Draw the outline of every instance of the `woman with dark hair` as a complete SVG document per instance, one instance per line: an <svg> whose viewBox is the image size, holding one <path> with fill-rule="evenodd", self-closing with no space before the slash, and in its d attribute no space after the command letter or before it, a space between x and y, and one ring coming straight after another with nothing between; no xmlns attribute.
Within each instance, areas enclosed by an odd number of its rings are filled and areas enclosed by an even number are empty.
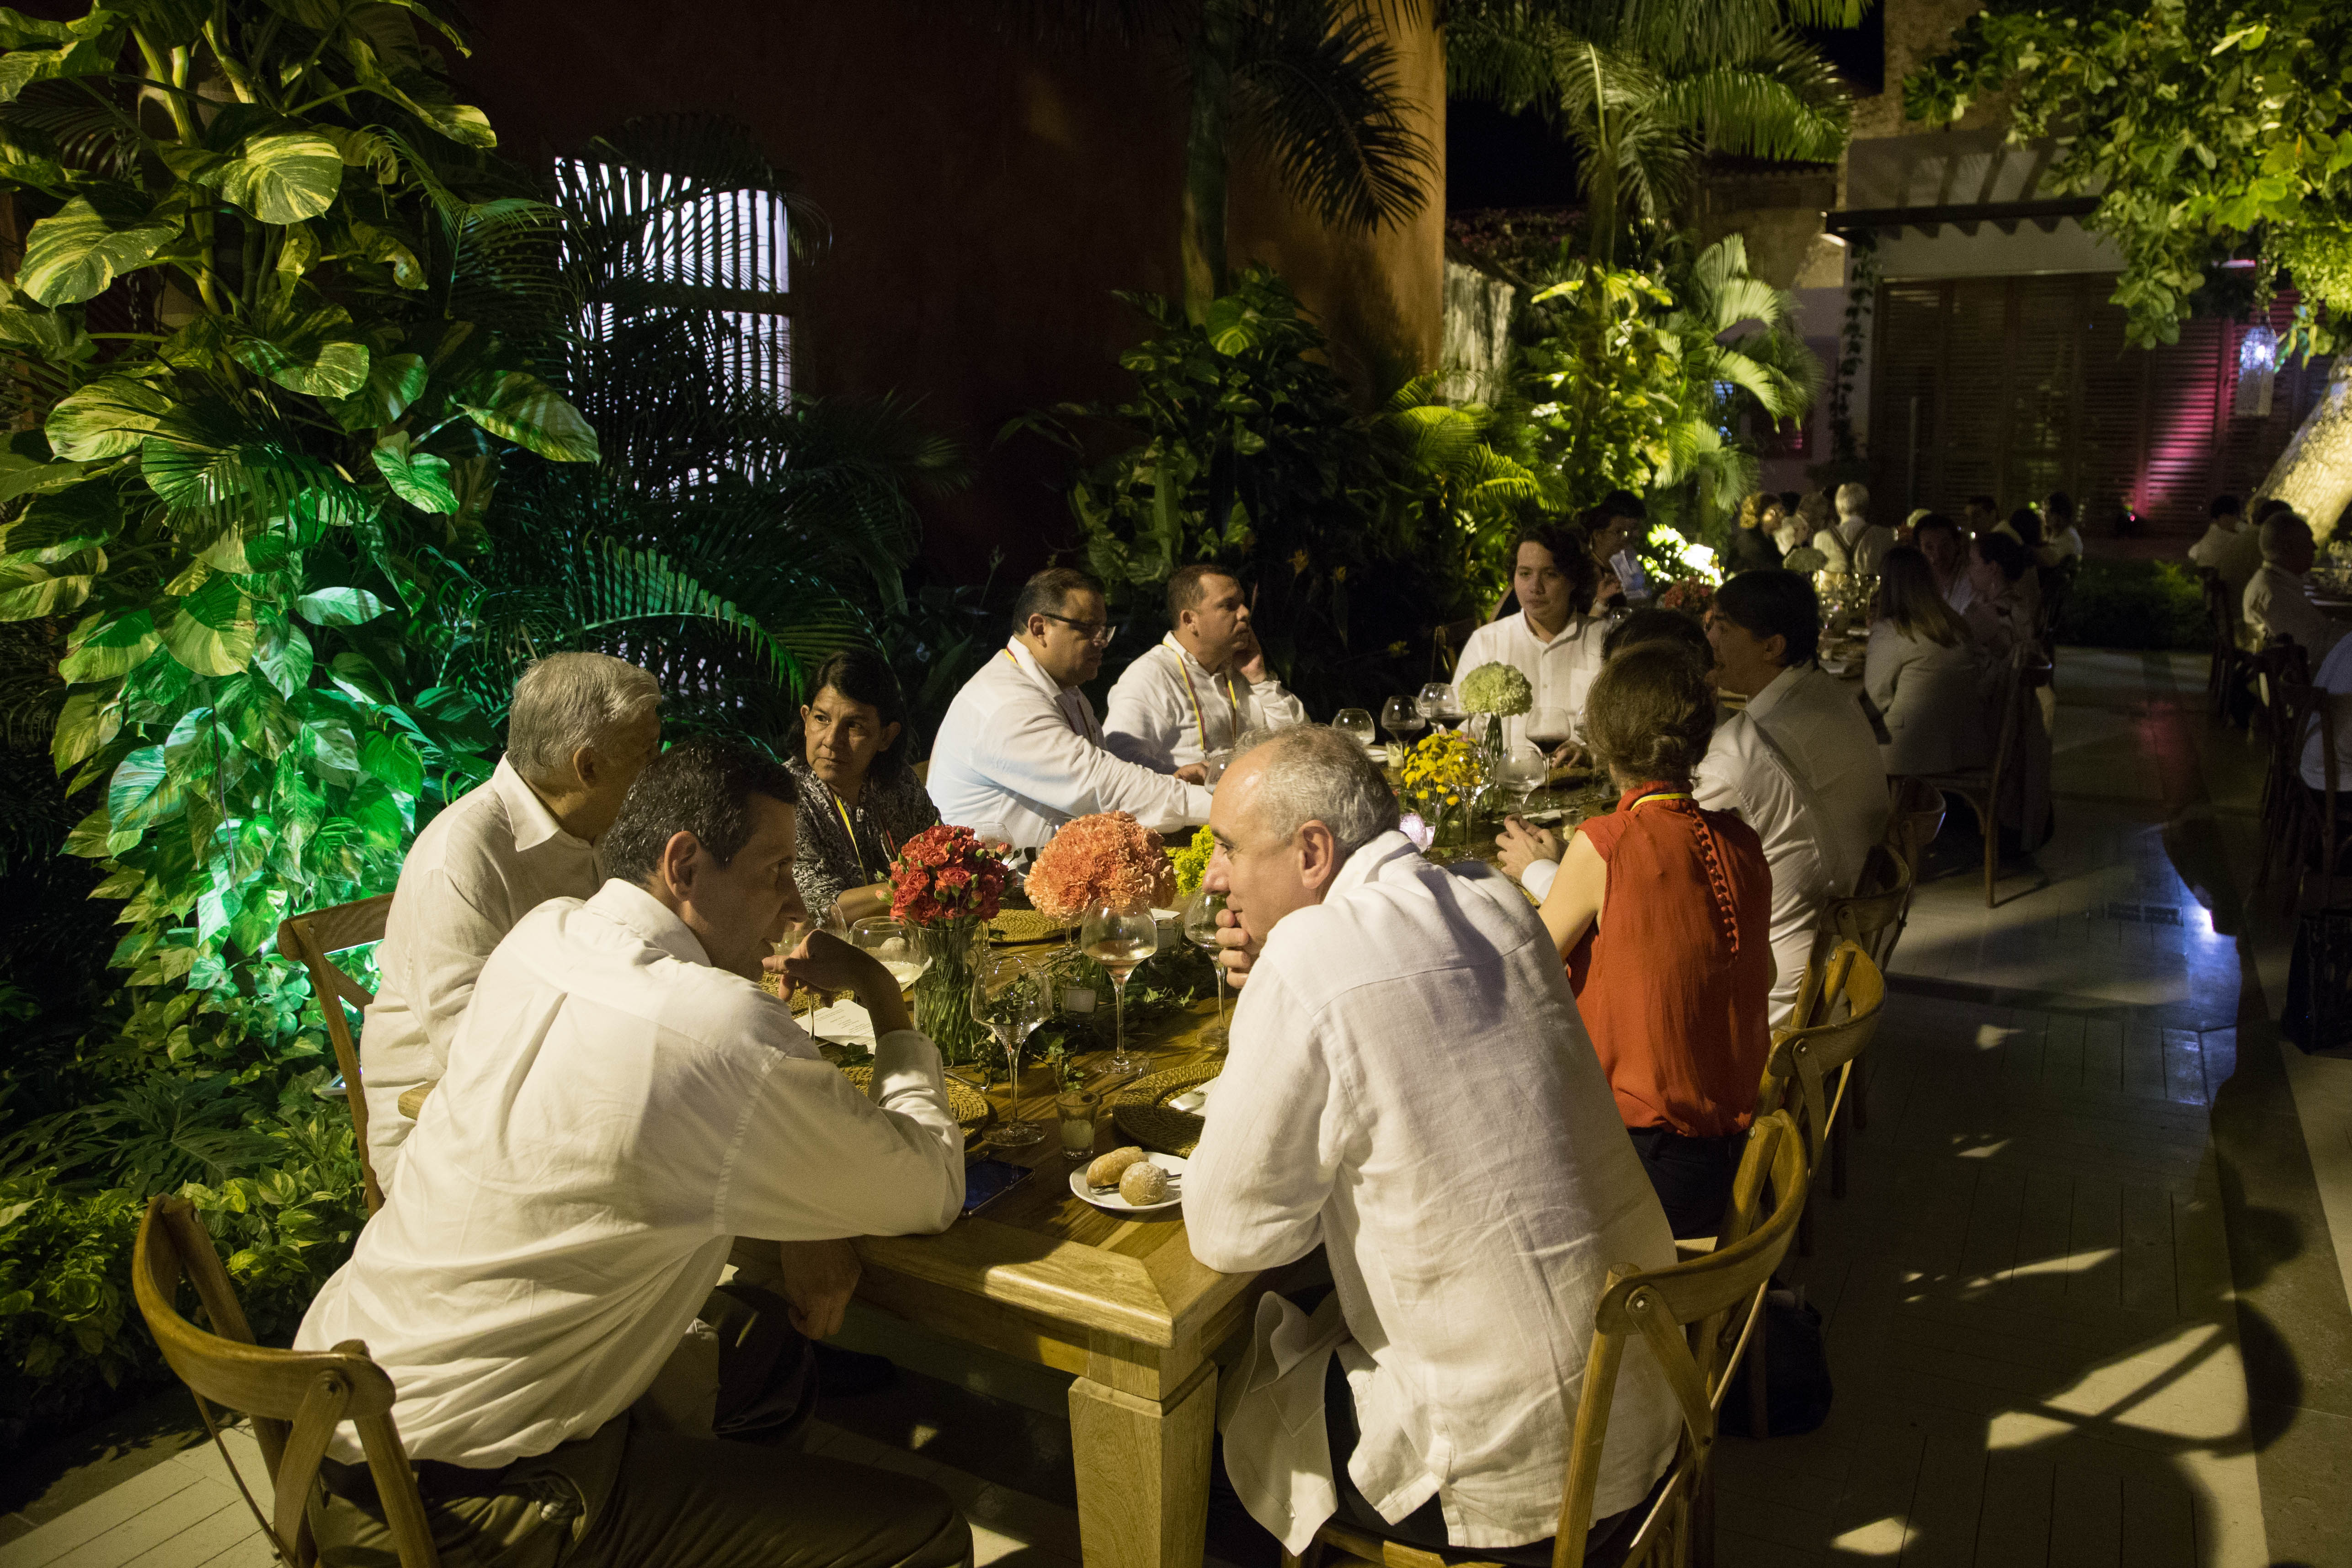
<svg viewBox="0 0 2352 1568"><path fill-rule="evenodd" d="M1883 716L1890 738L1880 749L1889 775L1943 773L1978 765L1986 760L1977 663L1968 626L1944 599L1925 552L1911 545L1889 550L1883 559L1865 658L1864 692Z"/></svg>
<svg viewBox="0 0 2352 1568"><path fill-rule="evenodd" d="M1780 498L1768 492L1757 492L1741 500L1735 528L1730 531L1722 557L1723 574L1727 576L1744 571L1778 569L1783 554L1773 540L1782 521L1782 509Z"/></svg>
<svg viewBox="0 0 2352 1568"><path fill-rule="evenodd" d="M2005 668L2011 653L2020 641L2034 637L2040 605L2038 574L2027 548L2007 533L1996 531L1972 541L1969 572L1974 593L1965 616L1980 665Z"/></svg>
<svg viewBox="0 0 2352 1568"><path fill-rule="evenodd" d="M898 679L884 658L870 649L856 648L834 655L816 671L810 702L803 707L803 744L786 760L800 791L794 875L804 904L817 921L835 914L844 924L889 910L888 869L901 844L940 820L937 809L904 759L905 703Z"/></svg>
<svg viewBox="0 0 2352 1568"><path fill-rule="evenodd" d="M1692 798L1693 774L1706 753L1716 723L1716 690L1704 662L1685 646L1652 641L1626 647L1605 665L1591 687L1585 722L1586 742L1622 794L1616 812L1585 821L1570 843L1539 914L1566 960L1580 1014L1612 1086L1620 1112L1678 1238L1717 1231L1769 1047L1768 1001L1772 984L1771 879L1757 832L1732 813L1702 810Z"/></svg>

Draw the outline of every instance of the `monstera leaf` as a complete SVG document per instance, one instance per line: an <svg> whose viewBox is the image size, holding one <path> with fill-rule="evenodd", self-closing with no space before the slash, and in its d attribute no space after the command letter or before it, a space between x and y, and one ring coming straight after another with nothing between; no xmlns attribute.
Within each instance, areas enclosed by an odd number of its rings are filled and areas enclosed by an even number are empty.
<svg viewBox="0 0 2352 1568"><path fill-rule="evenodd" d="M72 198L57 213L36 223L27 235L16 286L38 303L50 306L88 301L106 290L120 275L147 265L180 235L180 218L174 211L151 210L135 195L118 191Z"/></svg>

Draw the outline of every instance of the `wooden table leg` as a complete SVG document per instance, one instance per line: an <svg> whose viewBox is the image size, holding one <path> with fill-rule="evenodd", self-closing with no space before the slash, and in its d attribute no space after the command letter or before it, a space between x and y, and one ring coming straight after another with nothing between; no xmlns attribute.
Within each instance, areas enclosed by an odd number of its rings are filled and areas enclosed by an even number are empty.
<svg viewBox="0 0 2352 1568"><path fill-rule="evenodd" d="M1074 1382L1069 1397L1082 1549L1086 1568L1197 1568L1203 1559L1208 1476L1216 1406L1216 1366L1205 1359L1166 1399L1125 1393L1087 1376Z"/></svg>

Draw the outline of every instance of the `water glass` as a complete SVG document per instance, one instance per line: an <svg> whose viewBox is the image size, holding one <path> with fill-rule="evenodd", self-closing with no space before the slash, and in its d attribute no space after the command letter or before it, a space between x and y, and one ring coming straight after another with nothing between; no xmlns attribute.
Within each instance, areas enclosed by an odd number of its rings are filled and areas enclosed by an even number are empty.
<svg viewBox="0 0 2352 1568"><path fill-rule="evenodd" d="M1375 733L1372 717L1369 710L1358 707L1340 710L1334 717L1331 726L1335 731L1354 740L1360 746L1368 750L1373 742Z"/></svg>
<svg viewBox="0 0 2352 1568"><path fill-rule="evenodd" d="M1097 1122L1101 1102L1100 1095L1088 1089L1066 1090L1057 1096L1055 1105L1064 1155L1075 1161L1091 1159L1097 1141Z"/></svg>
<svg viewBox="0 0 2352 1568"><path fill-rule="evenodd" d="M1496 784L1510 796L1514 812L1524 812L1529 796L1545 783L1549 776L1549 767L1548 753L1532 743L1524 741L1507 750L1497 770Z"/></svg>
<svg viewBox="0 0 2352 1568"><path fill-rule="evenodd" d="M1223 965L1215 962L1218 950L1218 916L1226 907L1226 895L1203 887L1195 892L1186 905L1183 915L1183 929L1186 939L1210 954L1216 984L1218 1015L1213 1030L1204 1029L1200 1037L1203 1044L1222 1047L1228 1039L1223 989Z"/></svg>
<svg viewBox="0 0 2352 1568"><path fill-rule="evenodd" d="M1458 723L1464 716L1454 687L1445 682L1430 682L1421 689L1416 700L1416 705L1423 717L1432 724L1440 725Z"/></svg>
<svg viewBox="0 0 2352 1568"><path fill-rule="evenodd" d="M1080 931L1081 951L1108 972L1114 984L1116 1012L1115 1055L1104 1065L1108 1072L1122 1075L1139 1072L1145 1063L1127 1054L1124 1044L1123 989L1134 969L1158 951L1158 923L1150 908L1122 909L1098 904L1087 911Z"/></svg>

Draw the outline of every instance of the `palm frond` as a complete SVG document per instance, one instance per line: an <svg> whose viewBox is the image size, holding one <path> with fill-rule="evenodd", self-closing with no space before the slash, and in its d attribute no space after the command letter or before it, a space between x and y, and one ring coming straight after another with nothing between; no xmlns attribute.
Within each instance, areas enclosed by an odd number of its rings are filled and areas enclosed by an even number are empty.
<svg viewBox="0 0 2352 1568"><path fill-rule="evenodd" d="M1234 77L1238 126L1245 140L1270 157L1289 193L1332 226L1370 229L1401 222L1422 206L1437 166L1433 145L1408 122L1409 105L1399 82L1396 49L1364 12L1340 0L1260 0L1244 11L1236 46Z"/></svg>
<svg viewBox="0 0 2352 1568"><path fill-rule="evenodd" d="M1824 59L1792 35L1783 34L1764 52L1739 61L1724 62L1671 79L1648 106L1647 114L1658 123L1697 132L1718 150L1755 157L1825 162L1834 161L1845 145L1851 124L1850 100Z"/></svg>
<svg viewBox="0 0 2352 1568"><path fill-rule="evenodd" d="M690 223L706 197L720 193L756 193L778 198L786 209L788 242L794 257L817 255L831 243L830 222L820 206L804 195L795 175L770 161L750 126L728 116L701 113L676 113L634 118L614 132L593 139L583 149L584 158L638 172L649 178L629 184L604 181L592 195L587 180L564 181L566 205L583 204L583 215L614 229L667 219L673 224Z"/></svg>

